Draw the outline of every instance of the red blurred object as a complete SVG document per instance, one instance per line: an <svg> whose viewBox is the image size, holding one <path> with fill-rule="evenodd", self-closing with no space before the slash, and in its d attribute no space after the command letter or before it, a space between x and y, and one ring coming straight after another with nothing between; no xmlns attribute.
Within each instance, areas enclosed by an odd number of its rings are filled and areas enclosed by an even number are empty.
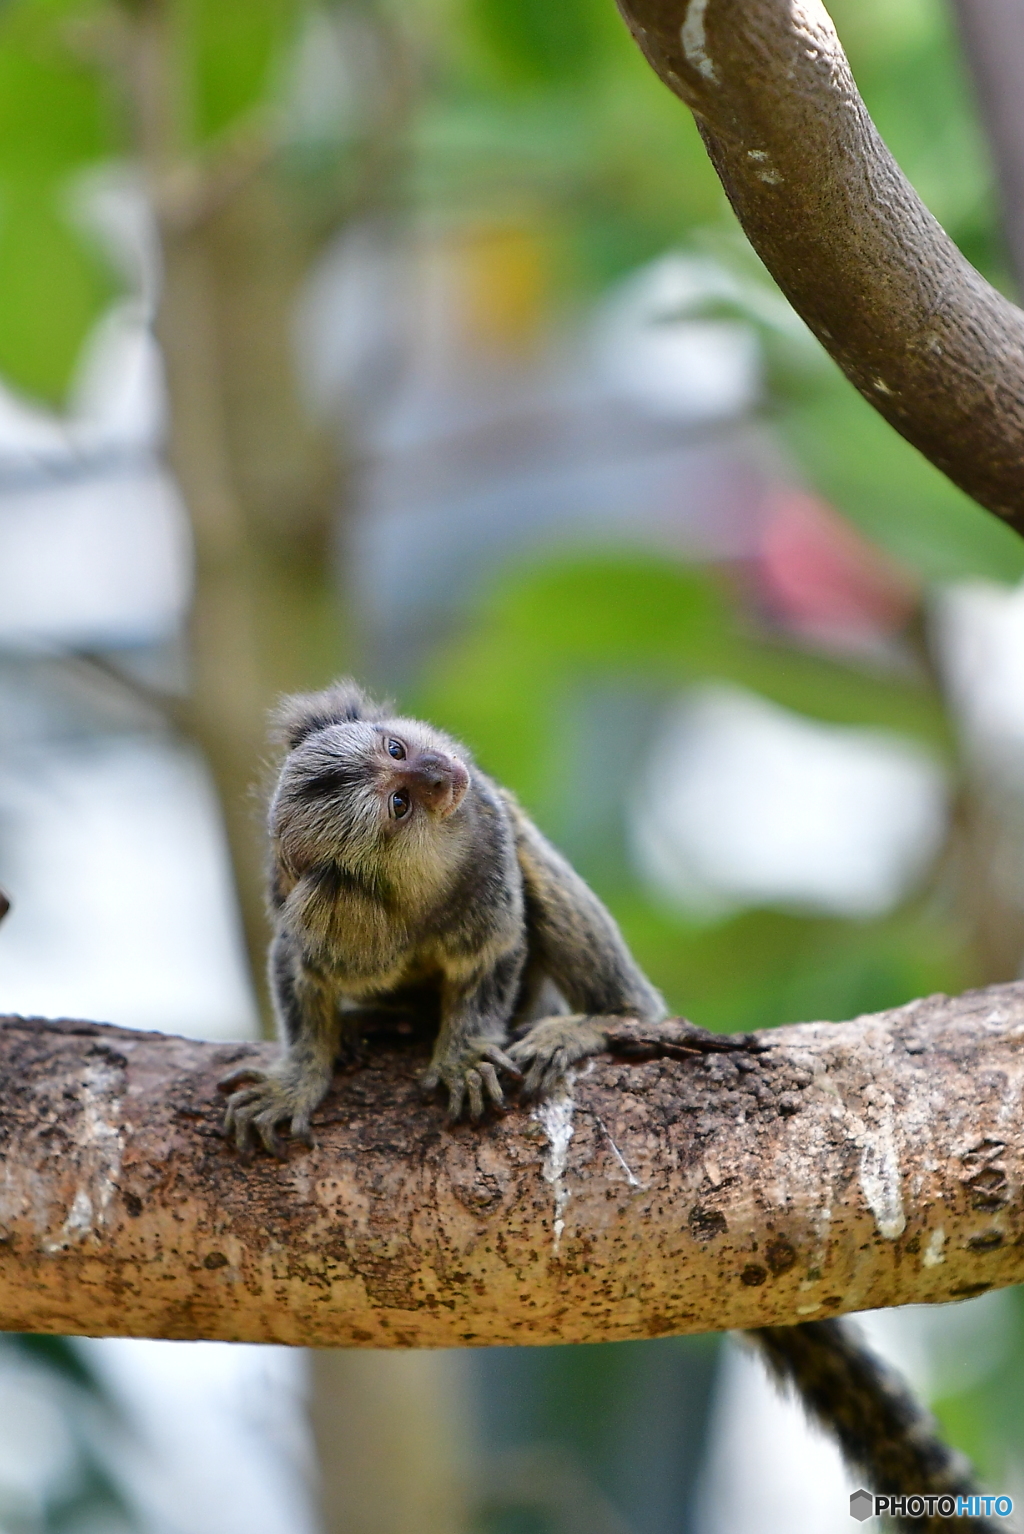
<svg viewBox="0 0 1024 1534"><path fill-rule="evenodd" d="M911 575L866 540L827 503L801 489L786 489L771 496L761 534L756 562L760 597L776 620L799 632L832 640L867 641L893 635L905 626L917 605L920 588Z"/></svg>

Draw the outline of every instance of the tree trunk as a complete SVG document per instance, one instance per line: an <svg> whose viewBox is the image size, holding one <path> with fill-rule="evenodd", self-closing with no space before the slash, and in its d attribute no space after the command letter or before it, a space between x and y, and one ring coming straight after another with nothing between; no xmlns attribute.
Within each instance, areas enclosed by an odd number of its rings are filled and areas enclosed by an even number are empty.
<svg viewBox="0 0 1024 1534"><path fill-rule="evenodd" d="M339 1077L317 1120L318 1149L291 1147L287 1162L242 1163L221 1136L217 1077L231 1065L270 1058L270 1045L213 1045L88 1023L9 1019L0 1030L4 1179L0 1193L0 1313L7 1329L382 1347L597 1341L784 1323L872 1307L951 1300L1024 1280L1024 1056L1024 985L1010 984L951 999L939 996L847 1023L797 1025L760 1035L761 1049L634 1064L602 1059L580 1074L569 1097L482 1124L447 1127L438 1101L422 1102L416 1085L426 1048L403 1041L380 1042L368 1067Z"/></svg>
<svg viewBox="0 0 1024 1534"><path fill-rule="evenodd" d="M181 9L169 0L146 0L131 16L124 83L132 108L133 141L157 216L161 261L160 301L156 327L165 366L168 410L167 456L189 511L195 555L195 587L190 619L190 698L180 717L205 754L220 797L251 971L269 1029L269 1002L264 977L268 931L264 907L264 851L258 790L268 708L279 691L323 684L337 667L337 628L329 546L339 466L327 434L304 418L292 376L291 319L295 295L324 234L294 205L273 165L269 143L237 179L217 173L234 168L240 145L231 142L205 158L192 146L183 118L190 85L182 72Z"/></svg>
<svg viewBox="0 0 1024 1534"><path fill-rule="evenodd" d="M386 1353L347 1349L313 1350L311 1418L320 1469L321 1508L325 1534L465 1534L470 1526L470 1437L468 1427L466 1357L451 1351L424 1350Z"/></svg>

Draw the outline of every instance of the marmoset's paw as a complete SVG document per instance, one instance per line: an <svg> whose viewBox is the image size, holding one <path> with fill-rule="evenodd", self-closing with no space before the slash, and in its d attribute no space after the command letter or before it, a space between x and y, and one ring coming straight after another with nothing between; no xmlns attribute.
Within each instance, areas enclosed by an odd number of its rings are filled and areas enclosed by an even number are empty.
<svg viewBox="0 0 1024 1534"><path fill-rule="evenodd" d="M454 1122L461 1117L468 1098L469 1115L475 1120L482 1118L487 1104L504 1107L504 1099L497 1073L499 1068L518 1079L521 1073L513 1061L496 1043L486 1040L471 1040L443 1059L435 1059L421 1078L421 1087L426 1094L442 1085L448 1094L448 1119Z"/></svg>
<svg viewBox="0 0 1024 1534"><path fill-rule="evenodd" d="M510 1046L508 1053L519 1068L525 1072L521 1095L525 1098L547 1096L564 1086L567 1073L575 1063L607 1049L607 1020L599 1020L585 1015L566 1015L544 1019L534 1024L522 1038Z"/></svg>
<svg viewBox="0 0 1024 1534"><path fill-rule="evenodd" d="M292 1138L301 1141L311 1149L314 1145L310 1121L312 1112L324 1095L319 1083L289 1080L287 1076L244 1067L226 1076L219 1084L220 1090L230 1092L224 1119L224 1134L234 1140L237 1151L246 1160L260 1145L277 1159L286 1159L286 1149L277 1132L277 1127L286 1123Z"/></svg>

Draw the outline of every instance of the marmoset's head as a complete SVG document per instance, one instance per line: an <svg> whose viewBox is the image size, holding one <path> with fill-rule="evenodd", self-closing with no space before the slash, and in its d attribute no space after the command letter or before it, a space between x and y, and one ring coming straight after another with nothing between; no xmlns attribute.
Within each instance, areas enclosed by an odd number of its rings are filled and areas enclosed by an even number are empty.
<svg viewBox="0 0 1024 1534"><path fill-rule="evenodd" d="M353 683L343 682L324 692L287 698L276 713L277 732L288 749L270 808L270 829L283 863L295 876L325 862L364 872L434 862L453 841L470 781L462 747L422 722L393 716L386 706L374 704Z"/></svg>

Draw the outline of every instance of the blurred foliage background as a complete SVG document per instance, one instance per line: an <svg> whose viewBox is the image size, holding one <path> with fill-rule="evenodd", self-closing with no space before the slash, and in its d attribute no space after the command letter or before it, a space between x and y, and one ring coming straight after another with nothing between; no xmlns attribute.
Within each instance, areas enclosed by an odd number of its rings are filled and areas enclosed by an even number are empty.
<svg viewBox="0 0 1024 1534"><path fill-rule="evenodd" d="M610 903L638 956L674 1007L713 1029L742 1030L805 1018L839 1018L1018 974L1024 947L1024 907L995 850L1018 846L1018 794L978 746L937 631L947 584L976 579L1012 587L1024 574L1024 545L952 487L870 411L794 321L737 230L688 114L654 79L606 0L332 0L9 0L0 15L0 376L20 402L72 420L84 349L112 305L132 304L164 346L166 450L188 507L195 561L187 669L141 673L115 645L71 645L72 660L112 674L203 749L220 793L253 972L261 984L261 851L248 796L263 750L263 711L280 689L316 685L352 668L466 740L484 766L510 785ZM512 472L529 403L553 414L550 374L586 350L578 338L619 283L673 250L717 275L674 318L740 327L757 345L757 388L730 414L659 420L657 436L728 458L753 441L773 493L810 498L818 530L872 622L806 624L766 576L761 506L732 557L648 536L610 538L606 525L495 545L442 624L406 633L401 602L372 604L373 570L360 560L381 479L414 437L415 355L428 321L446 333L444 386L421 382L416 431L468 462L473 395L488 392L511 440L491 477ZM888 909L845 916L783 899L698 910L667 898L638 866L629 805L671 701L709 685L743 690L807 720L899 736L937 765L951 804L942 845ZM479 1401L472 1473L450 1448L434 1451L452 1472L428 1507L392 1496L416 1455L348 1468L381 1479L354 1514L351 1487L328 1475L325 1520L332 1529L527 1533L583 1527L651 1534L699 1527L696 1493L713 1392L714 1348L710 1339L478 1356L470 1376L379 1374L381 1435L405 1412L412 1438L453 1394ZM836 0L831 9L871 112L899 162L948 232L991 281L1010 289L986 152L950 20L939 0ZM999 1311L1000 1356L962 1389L953 1363L934 1397L942 1421L998 1490L1021 1471L1023 1315L1015 1298ZM355 299L344 289L333 363L302 350L310 292L361 239L370 243ZM342 1360L314 1363L315 1421L326 1463L358 1388ZM448 276L439 320L409 274L425 248ZM65 1528L67 1507L43 1500L18 1529ZM101 211L110 185L132 190L121 224ZM83 1470L82 1506L110 1489ZM445 394L447 413L421 422L431 391Z"/></svg>

